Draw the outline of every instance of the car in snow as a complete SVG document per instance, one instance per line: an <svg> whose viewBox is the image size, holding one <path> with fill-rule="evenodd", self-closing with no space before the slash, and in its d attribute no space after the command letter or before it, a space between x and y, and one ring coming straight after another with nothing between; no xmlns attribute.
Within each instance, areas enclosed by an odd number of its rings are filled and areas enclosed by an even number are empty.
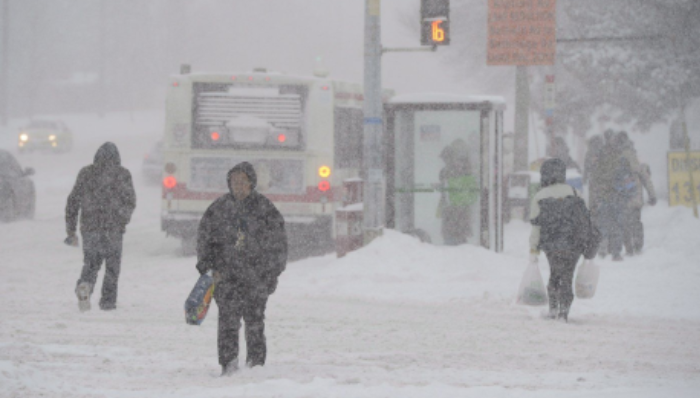
<svg viewBox="0 0 700 400"><path fill-rule="evenodd" d="M62 121L42 120L33 120L25 127L21 128L18 137L18 151L21 152L36 150L50 150L56 152L67 152L72 149L73 141L73 134Z"/></svg>
<svg viewBox="0 0 700 400"><path fill-rule="evenodd" d="M4 150L0 150L0 222L8 222L22 218L32 219L35 213L36 195L34 183L29 177L34 174L34 169L30 167L23 169L11 153Z"/></svg>
<svg viewBox="0 0 700 400"><path fill-rule="evenodd" d="M149 152L144 155L141 170L145 181L152 184L160 184L163 168L163 141L159 139L152 147Z"/></svg>

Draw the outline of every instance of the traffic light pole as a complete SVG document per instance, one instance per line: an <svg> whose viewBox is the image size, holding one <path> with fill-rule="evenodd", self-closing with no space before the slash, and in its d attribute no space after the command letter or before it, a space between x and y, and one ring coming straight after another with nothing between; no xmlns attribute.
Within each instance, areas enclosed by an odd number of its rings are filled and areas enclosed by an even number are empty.
<svg viewBox="0 0 700 400"><path fill-rule="evenodd" d="M384 222L384 189L385 181L382 156L383 117L381 75L381 54L382 56L380 14L381 0L366 0L365 9L364 67L364 103L363 108L364 114L363 163L364 195L363 230L364 244L367 244L375 238L382 235Z"/></svg>
<svg viewBox="0 0 700 400"><path fill-rule="evenodd" d="M382 53L395 52L435 52L437 49L437 45L432 45L434 46L428 46L412 48L382 48Z"/></svg>
<svg viewBox="0 0 700 400"><path fill-rule="evenodd" d="M9 61L9 7L9 0L3 0L2 5L2 33L2 41L0 59L1 59L0 70L0 112L1 126L7 126L9 118L8 103L9 105L9 88L8 71L10 62Z"/></svg>

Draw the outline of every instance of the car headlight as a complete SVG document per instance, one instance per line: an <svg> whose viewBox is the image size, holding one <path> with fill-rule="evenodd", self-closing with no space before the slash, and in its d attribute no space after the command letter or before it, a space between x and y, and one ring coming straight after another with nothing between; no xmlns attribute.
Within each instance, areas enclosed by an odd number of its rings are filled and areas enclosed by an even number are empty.
<svg viewBox="0 0 700 400"><path fill-rule="evenodd" d="M29 135L25 133L21 133L19 137L21 141L25 142L28 141L29 137Z"/></svg>
<svg viewBox="0 0 700 400"><path fill-rule="evenodd" d="M49 135L49 138L48 136L49 141L54 141L56 139L56 135Z"/></svg>

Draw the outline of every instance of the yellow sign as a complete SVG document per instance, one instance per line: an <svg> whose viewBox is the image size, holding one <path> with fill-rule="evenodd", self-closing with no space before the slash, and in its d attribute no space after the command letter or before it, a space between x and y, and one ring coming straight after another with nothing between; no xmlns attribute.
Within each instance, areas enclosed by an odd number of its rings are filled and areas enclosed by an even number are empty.
<svg viewBox="0 0 700 400"><path fill-rule="evenodd" d="M686 152L668 152L668 171L669 193L669 206L683 205L693 207L693 199L691 195L691 181L689 171L692 171L695 196L695 201L700 203L700 151L690 152L689 160Z"/></svg>

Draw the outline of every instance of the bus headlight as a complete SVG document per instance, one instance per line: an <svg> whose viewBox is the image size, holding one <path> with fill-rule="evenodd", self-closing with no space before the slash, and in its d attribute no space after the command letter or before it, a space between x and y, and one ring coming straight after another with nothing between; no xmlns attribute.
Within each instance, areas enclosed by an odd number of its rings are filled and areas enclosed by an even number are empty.
<svg viewBox="0 0 700 400"><path fill-rule="evenodd" d="M24 142L28 141L29 137L29 135L25 133L23 133L19 135L19 139Z"/></svg>
<svg viewBox="0 0 700 400"><path fill-rule="evenodd" d="M49 141L54 141L56 139L56 135L49 135L49 138L48 136Z"/></svg>

